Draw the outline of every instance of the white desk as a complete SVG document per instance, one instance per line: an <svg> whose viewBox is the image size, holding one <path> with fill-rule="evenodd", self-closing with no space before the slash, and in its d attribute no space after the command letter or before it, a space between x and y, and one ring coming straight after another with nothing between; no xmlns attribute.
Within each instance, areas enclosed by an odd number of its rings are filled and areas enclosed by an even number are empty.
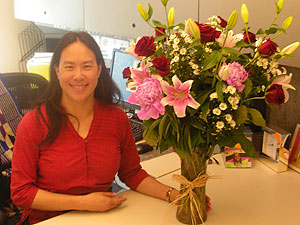
<svg viewBox="0 0 300 225"><path fill-rule="evenodd" d="M207 182L207 193L212 200L212 206L213 210L208 214L208 219L205 224L212 225L300 225L299 213L300 209L300 175L294 171L290 170L279 175L255 159L253 163L253 168L224 168L221 154L216 157L220 161L220 165L214 164L208 166L208 170L211 175L220 175L222 179L212 179ZM39 225L82 225L84 224L95 225L177 225L181 224L176 220L175 215L176 212L174 208L170 209L165 201L146 196L130 190L120 194L128 199L122 205L122 206L105 213L86 212L73 211L39 223ZM172 172L159 177L158 180L167 184L173 185L172 177ZM167 160L176 160L176 155L172 153ZM167 162L162 162L162 168ZM173 173L179 173L178 170Z"/></svg>

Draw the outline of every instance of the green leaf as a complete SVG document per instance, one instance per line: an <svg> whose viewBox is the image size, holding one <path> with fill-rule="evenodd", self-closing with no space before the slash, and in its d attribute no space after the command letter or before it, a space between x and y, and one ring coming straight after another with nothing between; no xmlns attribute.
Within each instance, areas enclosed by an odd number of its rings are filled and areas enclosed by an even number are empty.
<svg viewBox="0 0 300 225"><path fill-rule="evenodd" d="M248 47L252 46L242 40L238 41L240 42L237 42L235 46L238 47Z"/></svg>
<svg viewBox="0 0 300 225"><path fill-rule="evenodd" d="M160 141L158 147L159 145L159 149L161 153L162 152L168 149L172 146L173 146L173 141L172 137L168 137L167 139L164 139Z"/></svg>
<svg viewBox="0 0 300 225"><path fill-rule="evenodd" d="M275 34L278 30L278 28L270 27L272 28L270 28L264 32L268 35L273 34Z"/></svg>
<svg viewBox="0 0 300 225"><path fill-rule="evenodd" d="M218 99L222 102L224 102L223 94L223 90L222 90L225 83L223 83L225 82L221 80L219 81L218 82L216 86L216 90L218 97Z"/></svg>
<svg viewBox="0 0 300 225"><path fill-rule="evenodd" d="M265 32L262 28L258 28L260 29L256 32L256 35L265 34Z"/></svg>
<svg viewBox="0 0 300 225"><path fill-rule="evenodd" d="M159 41L164 40L167 36L168 35L163 35L161 36L157 36L153 39L155 39L155 41Z"/></svg>
<svg viewBox="0 0 300 225"><path fill-rule="evenodd" d="M254 125L258 126L265 127L266 123L265 125L265 121L263 117L260 112L256 109L252 108L248 108L248 112L249 112L251 116L251 120Z"/></svg>
<svg viewBox="0 0 300 225"><path fill-rule="evenodd" d="M201 131L197 129L193 129L191 132L191 134L192 146L196 146L202 143L204 143L204 141L201 136Z"/></svg>
<svg viewBox="0 0 300 225"><path fill-rule="evenodd" d="M196 99L199 104L201 105L205 102L207 98L213 91L214 90L210 90L210 91L205 92L198 96L197 97Z"/></svg>
<svg viewBox="0 0 300 225"><path fill-rule="evenodd" d="M229 147L234 147L237 142L236 141L233 137L232 135L229 135L227 136L222 139L221 139L217 142L218 144L221 148L226 146Z"/></svg>
<svg viewBox="0 0 300 225"><path fill-rule="evenodd" d="M163 137L162 135L166 128L166 124L168 121L168 116L169 115L165 114L164 115L162 118L160 123L159 124L159 136L161 140Z"/></svg>
<svg viewBox="0 0 300 225"><path fill-rule="evenodd" d="M222 53L216 50L212 52L206 59L203 64L203 67L202 72L211 68L218 64L222 58Z"/></svg>
<svg viewBox="0 0 300 225"><path fill-rule="evenodd" d="M249 140L242 134L240 135L235 136L236 141L241 144L242 149L246 152L247 155L251 157L255 157L257 156L255 147L254 147L253 143Z"/></svg>
<svg viewBox="0 0 300 225"><path fill-rule="evenodd" d="M193 118L189 118L188 123L195 128L196 128L202 131L206 131L205 130L201 123L197 119Z"/></svg>
<svg viewBox="0 0 300 225"><path fill-rule="evenodd" d="M240 105L237 110L235 115L235 119L237 124L242 124L246 122L247 119L248 121L247 111L248 113L247 108L245 105Z"/></svg>
<svg viewBox="0 0 300 225"><path fill-rule="evenodd" d="M153 25L156 27L160 27L166 29L167 29L167 26L156 20L152 20Z"/></svg>
<svg viewBox="0 0 300 225"><path fill-rule="evenodd" d="M203 105L202 105L201 109L202 113L200 117L207 122L207 116L209 108L209 102L207 102Z"/></svg>
<svg viewBox="0 0 300 225"><path fill-rule="evenodd" d="M244 82L245 86L244 91L246 98L248 96L252 89L252 87L253 85L251 80L249 79L248 79Z"/></svg>
<svg viewBox="0 0 300 225"><path fill-rule="evenodd" d="M229 54L233 56L238 56L242 54L238 51L232 48L226 47L225 46L222 50L223 55L224 54L228 53L226 54Z"/></svg>
<svg viewBox="0 0 300 225"><path fill-rule="evenodd" d="M191 152L192 146L191 141L190 128L191 128L189 124L186 124L184 130L184 144L186 148L186 150L187 148L190 154Z"/></svg>
<svg viewBox="0 0 300 225"><path fill-rule="evenodd" d="M177 26L180 28L178 29L184 30L185 28L185 24L181 23L178 24L174 26L176 27Z"/></svg>
<svg viewBox="0 0 300 225"><path fill-rule="evenodd" d="M158 142L158 134L157 130L155 133L155 131L149 132L149 128L146 128L143 133L143 137L149 145L156 146Z"/></svg>
<svg viewBox="0 0 300 225"><path fill-rule="evenodd" d="M151 7L150 3L148 3L149 8L148 11L148 19L146 20L150 20L151 16L152 17L153 12L152 5Z"/></svg>

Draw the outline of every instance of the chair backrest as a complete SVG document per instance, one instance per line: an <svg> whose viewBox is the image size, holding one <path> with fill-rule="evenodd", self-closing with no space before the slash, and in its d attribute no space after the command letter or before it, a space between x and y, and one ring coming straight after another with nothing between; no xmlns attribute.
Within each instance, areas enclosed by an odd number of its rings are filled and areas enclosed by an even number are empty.
<svg viewBox="0 0 300 225"><path fill-rule="evenodd" d="M45 78L40 75L36 74L30 73L17 72L19 73L3 73L1 74L3 77L7 85L7 87L19 105L23 114L27 113L31 108L34 101L38 99L44 92L47 88L49 84L49 83Z"/></svg>

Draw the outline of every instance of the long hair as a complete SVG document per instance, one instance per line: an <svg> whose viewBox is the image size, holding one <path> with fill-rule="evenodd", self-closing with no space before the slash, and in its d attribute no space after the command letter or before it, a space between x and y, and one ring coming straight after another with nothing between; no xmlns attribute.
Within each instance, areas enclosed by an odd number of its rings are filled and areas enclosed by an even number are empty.
<svg viewBox="0 0 300 225"><path fill-rule="evenodd" d="M59 133L62 125L66 123L67 114L61 105L62 90L60 86L58 78L54 66L58 67L60 60L62 52L66 47L75 42L79 41L86 45L94 54L96 59L97 65L101 65L102 69L99 77L97 85L94 91L94 97L98 100L103 104L118 104L121 97L120 91L113 81L105 65L104 60L102 54L98 45L93 38L88 33L84 32L67 32L58 42L54 50L50 66L50 82L48 87L37 103L37 113L42 119L48 128L48 132L46 138L39 145L50 144L55 140ZM48 122L44 117L41 112L41 106L45 105L46 113L48 117Z"/></svg>

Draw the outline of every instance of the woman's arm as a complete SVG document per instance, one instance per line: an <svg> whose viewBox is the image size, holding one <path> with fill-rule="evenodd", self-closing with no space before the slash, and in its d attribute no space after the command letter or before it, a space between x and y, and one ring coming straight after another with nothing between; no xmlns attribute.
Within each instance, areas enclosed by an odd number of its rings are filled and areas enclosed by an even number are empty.
<svg viewBox="0 0 300 225"><path fill-rule="evenodd" d="M32 203L31 208L34 209L48 211L54 211L75 210L102 211L106 211L116 207L127 199L123 197L116 197L117 193L105 192L96 192L84 195L73 195L54 193L40 189L39 189Z"/></svg>
<svg viewBox="0 0 300 225"><path fill-rule="evenodd" d="M137 191L144 194L148 195L165 200L168 200L166 199L167 195L168 190L169 192L170 187L159 182L150 176L148 176L139 184L136 190ZM170 194L170 201L174 201L177 196L179 193L179 191L175 189L173 189Z"/></svg>

